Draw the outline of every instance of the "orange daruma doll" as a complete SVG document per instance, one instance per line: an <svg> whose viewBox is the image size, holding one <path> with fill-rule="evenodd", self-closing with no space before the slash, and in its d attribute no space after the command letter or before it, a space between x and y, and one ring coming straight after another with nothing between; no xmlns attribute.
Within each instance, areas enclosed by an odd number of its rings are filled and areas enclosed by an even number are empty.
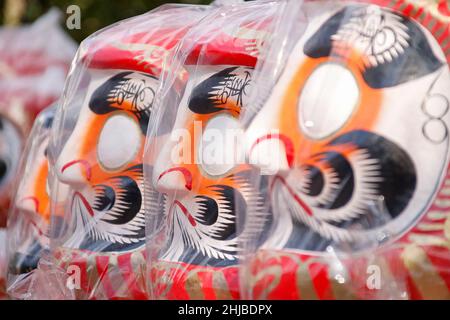
<svg viewBox="0 0 450 320"><path fill-rule="evenodd" d="M77 297L83 299L143 299L147 297L144 283L145 269L145 210L142 154L149 120L161 78L172 52L190 24L203 15L203 9L195 6L164 6L147 14L131 19L107 29L84 42L80 47L78 59L66 86L69 91L58 113L52 140L52 154L55 160L56 183L51 186L55 199L61 198L61 193L65 194L66 200L64 214L67 227L62 228L54 240L55 265L65 270L78 269L81 275L80 288L75 288Z"/></svg>

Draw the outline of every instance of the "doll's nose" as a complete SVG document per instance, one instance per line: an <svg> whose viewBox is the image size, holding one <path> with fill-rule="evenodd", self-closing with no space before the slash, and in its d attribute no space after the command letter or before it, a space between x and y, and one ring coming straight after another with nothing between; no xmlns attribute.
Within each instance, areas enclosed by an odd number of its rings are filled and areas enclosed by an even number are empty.
<svg viewBox="0 0 450 320"><path fill-rule="evenodd" d="M91 180L91 167L88 161L79 159L80 160L72 160L67 162L61 163L57 163L57 174L60 181L67 184L75 184L84 183Z"/></svg>
<svg viewBox="0 0 450 320"><path fill-rule="evenodd" d="M192 175L190 171L186 168L182 167L175 167L164 171L158 175L156 183L156 187L158 191L168 193L166 192L186 191L190 191L192 188Z"/></svg>
<svg viewBox="0 0 450 320"><path fill-rule="evenodd" d="M270 134L263 135L253 141L250 142L249 156L249 163L261 169L261 173L265 175L273 175L281 171L289 170L293 163L294 157L294 147L291 139L284 135L276 133Z"/></svg>
<svg viewBox="0 0 450 320"><path fill-rule="evenodd" d="M19 200L18 204L17 204L20 209L25 211L32 212L39 212L39 201L36 197L32 196L27 196L29 197L25 197Z"/></svg>

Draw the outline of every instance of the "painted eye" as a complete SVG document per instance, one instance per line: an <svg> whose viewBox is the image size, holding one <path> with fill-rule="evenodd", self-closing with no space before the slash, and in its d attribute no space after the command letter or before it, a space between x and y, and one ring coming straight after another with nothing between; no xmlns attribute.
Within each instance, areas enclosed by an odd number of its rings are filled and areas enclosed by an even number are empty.
<svg viewBox="0 0 450 320"><path fill-rule="evenodd" d="M327 63L320 66L311 74L304 87L298 103L300 128L307 136L313 139L323 139L328 137L339 130L345 124L352 114L359 101L360 95L358 85L355 78L349 70L342 65L331 63Z"/></svg>
<svg viewBox="0 0 450 320"><path fill-rule="evenodd" d="M0 186L2 187L11 181L12 176L16 173L18 163L20 158L22 147L22 139L20 133L14 124L5 118L0 116Z"/></svg>
<svg viewBox="0 0 450 320"><path fill-rule="evenodd" d="M136 155L141 145L141 132L139 126L136 121L126 115L116 115L109 118L102 129L98 142L97 155L102 166L108 170L115 170L119 169L135 158Z"/></svg>
<svg viewBox="0 0 450 320"><path fill-rule="evenodd" d="M215 117L209 121L203 131L203 133L198 150L198 160L204 172L211 176L220 176L225 174L235 166L238 160L237 135L239 131L239 124L236 118L222 114Z"/></svg>

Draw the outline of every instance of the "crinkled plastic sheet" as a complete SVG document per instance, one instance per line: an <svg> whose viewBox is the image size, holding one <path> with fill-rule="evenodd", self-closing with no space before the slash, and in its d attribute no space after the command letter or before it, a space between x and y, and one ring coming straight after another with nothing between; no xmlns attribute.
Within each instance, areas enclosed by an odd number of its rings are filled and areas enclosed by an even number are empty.
<svg viewBox="0 0 450 320"><path fill-rule="evenodd" d="M146 14L117 23L89 37L81 45L66 84L64 98L57 112L51 135L49 157L54 166L54 176L50 184L52 204L52 213L62 204L62 221L52 220L51 254L41 259L39 269L50 270L53 279L46 279L57 291L48 290L52 298L67 299L146 299L145 276L145 211L142 155L148 123L160 85L160 77L170 69L171 58L184 34L205 14L207 7L199 6L168 5L160 7ZM41 273L43 277L48 277L48 273ZM40 283L46 282L39 278Z"/></svg>
<svg viewBox="0 0 450 320"><path fill-rule="evenodd" d="M255 200L246 180L248 166L236 158L239 154L234 135L230 133L239 131L238 120L241 111L246 108L249 93L251 89L253 69L265 42L270 39L272 26L283 3L262 1L243 4L232 4L215 8L195 27L186 34L174 60L171 72L162 82L162 88L149 124L147 143L144 156L144 172L148 186L146 198L147 211L148 282L150 297L154 299L236 299L240 297L238 275L238 237L240 233L236 226L235 202L244 205ZM213 137L217 132L219 140ZM180 83L179 78L187 79ZM209 156L216 153L219 157ZM240 195L234 194L236 189Z"/></svg>
<svg viewBox="0 0 450 320"><path fill-rule="evenodd" d="M259 236L241 239L241 247L245 255L241 274L243 298L252 299L450 299L450 241L448 135L450 90L448 43L449 30L448 15L437 2L417 1L289 1L275 35L255 72L252 95L241 121L246 130L244 145L249 162L256 171L249 179L259 201L237 212L241 221L254 220L263 215L266 221L260 228Z"/></svg>

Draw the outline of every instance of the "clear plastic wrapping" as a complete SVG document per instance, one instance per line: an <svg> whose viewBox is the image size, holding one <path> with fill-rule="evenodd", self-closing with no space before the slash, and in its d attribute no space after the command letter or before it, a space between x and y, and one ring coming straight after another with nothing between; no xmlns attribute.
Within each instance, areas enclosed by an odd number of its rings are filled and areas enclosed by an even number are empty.
<svg viewBox="0 0 450 320"><path fill-rule="evenodd" d="M258 237L241 239L241 247L244 253L241 276L243 298L255 299L450 299L450 269L449 160L450 83L448 47L449 26L448 19L438 8L438 4L420 1L310 1L289 1L275 32L275 36L255 72L252 96L241 120L245 130L245 148L248 161L256 171L249 179L260 201L238 212L241 221L266 218Z"/></svg>
<svg viewBox="0 0 450 320"><path fill-rule="evenodd" d="M170 74L162 80L162 88L150 121L144 159L145 166L147 213L148 281L150 297L154 299L239 299L238 256L238 234L234 204L254 201L246 180L248 167L236 158L238 152L235 137L227 132L238 131L238 119L242 109L246 107L252 81L253 68L264 44L271 37L271 29L280 5L276 2L261 1L252 3L218 6L186 34L174 59ZM234 194L236 189L240 195Z"/></svg>
<svg viewBox="0 0 450 320"><path fill-rule="evenodd" d="M54 165L55 175L50 184L53 213L55 203L63 204L63 223L52 223L51 254L40 263L53 272L54 286L63 289L59 298L98 299L147 299L145 284L145 216L143 170L142 156L149 119L160 83L160 78L169 67L170 58L182 37L192 25L203 16L206 8L201 6L161 6L146 14L120 22L89 37L81 45L66 84L64 96L56 115L50 142L50 160Z"/></svg>

